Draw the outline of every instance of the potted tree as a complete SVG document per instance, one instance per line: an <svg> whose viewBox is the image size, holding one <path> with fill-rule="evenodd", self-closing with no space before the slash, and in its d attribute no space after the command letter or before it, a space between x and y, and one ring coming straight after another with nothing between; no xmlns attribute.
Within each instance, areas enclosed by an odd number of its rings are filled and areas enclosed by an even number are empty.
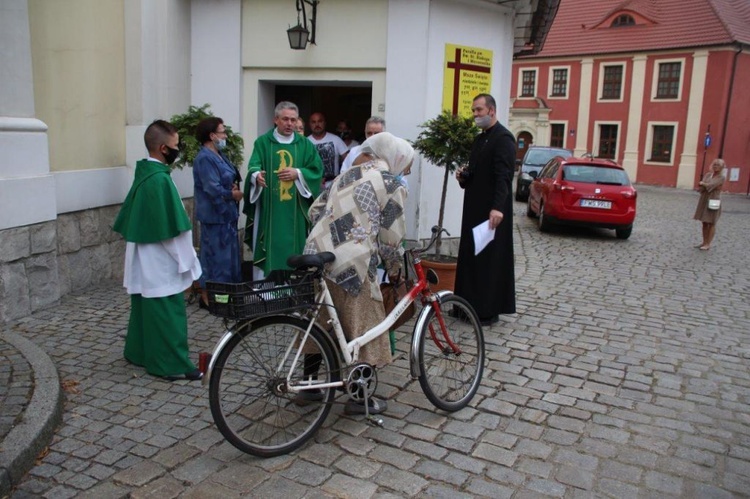
<svg viewBox="0 0 750 499"><path fill-rule="evenodd" d="M177 160L173 163L173 166L181 169L185 166L191 166L194 159L198 153L202 144L200 144L195 136L196 128L199 122L205 118L215 116L209 109L210 105L206 103L202 106L198 107L190 105L186 113L175 115L169 121L177 128L180 139L180 149L181 153ZM227 136L227 147L221 152L233 165L238 168L242 167L244 141L240 135L232 131L230 126L225 124Z"/></svg>
<svg viewBox="0 0 750 499"><path fill-rule="evenodd" d="M468 163L472 145L479 131L474 122L473 118L455 115L446 110L436 117L427 121L419 127L423 129L412 144L416 151L431 163L444 169L443 181L438 219L438 226L443 227L447 189L449 177L459 167ZM422 261L424 266L431 268L437 272L441 282L437 289L453 289L455 278L455 269L457 259L453 256L442 254L442 234L438 234L436 242L434 255L425 255Z"/></svg>

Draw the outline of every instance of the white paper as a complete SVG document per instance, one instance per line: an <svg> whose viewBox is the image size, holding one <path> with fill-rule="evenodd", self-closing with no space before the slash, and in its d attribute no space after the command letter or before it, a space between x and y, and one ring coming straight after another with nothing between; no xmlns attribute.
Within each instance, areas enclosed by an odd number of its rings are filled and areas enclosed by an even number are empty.
<svg viewBox="0 0 750 499"><path fill-rule="evenodd" d="M494 238L495 233L495 229L490 229L489 219L472 228L475 248L475 255L479 254Z"/></svg>

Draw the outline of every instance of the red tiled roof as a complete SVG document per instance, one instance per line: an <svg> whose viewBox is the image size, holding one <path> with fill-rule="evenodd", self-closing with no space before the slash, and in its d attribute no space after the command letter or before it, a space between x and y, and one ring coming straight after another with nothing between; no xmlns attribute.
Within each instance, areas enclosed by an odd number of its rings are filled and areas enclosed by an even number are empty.
<svg viewBox="0 0 750 499"><path fill-rule="evenodd" d="M535 56L523 57L523 59L544 57L632 52L728 44L733 42L750 43L750 0L562 0L542 50ZM641 17L645 20L633 26L609 27L609 18L619 13L636 13L635 18Z"/></svg>

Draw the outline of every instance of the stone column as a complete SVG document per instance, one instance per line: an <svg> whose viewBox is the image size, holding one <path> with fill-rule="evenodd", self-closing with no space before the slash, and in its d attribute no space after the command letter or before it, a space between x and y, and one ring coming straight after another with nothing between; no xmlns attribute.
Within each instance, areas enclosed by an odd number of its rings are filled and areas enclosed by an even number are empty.
<svg viewBox="0 0 750 499"><path fill-rule="evenodd" d="M644 55L638 55L633 58L633 69L631 83L631 95L629 104L629 108L623 166L632 181L636 182L639 159L639 143L642 120L642 114L645 91L645 83L646 65L647 57Z"/></svg>
<svg viewBox="0 0 750 499"><path fill-rule="evenodd" d="M685 135L677 176L676 187L684 189L692 189L696 187L696 178L698 151L701 138L700 123L707 76L708 50L698 50L693 55L693 66L690 85L690 94L688 98L688 108L687 113Z"/></svg>
<svg viewBox="0 0 750 499"><path fill-rule="evenodd" d="M46 124L35 119L30 36L27 0L3 0L0 5L0 67L4 69L0 74L0 153L0 230L52 220L56 219L56 204L54 180L49 171L49 155Z"/></svg>
<svg viewBox="0 0 750 499"><path fill-rule="evenodd" d="M55 239L56 199L54 179L49 170L49 154L46 124L35 118L30 35L27 0L1 0L0 5L0 72L0 175L0 323L27 315L31 312L59 300L58 269L55 254Z"/></svg>
<svg viewBox="0 0 750 499"><path fill-rule="evenodd" d="M576 144L574 152L575 156L579 157L588 152L595 152L587 150L590 113L591 98L593 75L593 64L594 60L591 58L586 58L581 61L580 95L579 99L578 120L576 127Z"/></svg>

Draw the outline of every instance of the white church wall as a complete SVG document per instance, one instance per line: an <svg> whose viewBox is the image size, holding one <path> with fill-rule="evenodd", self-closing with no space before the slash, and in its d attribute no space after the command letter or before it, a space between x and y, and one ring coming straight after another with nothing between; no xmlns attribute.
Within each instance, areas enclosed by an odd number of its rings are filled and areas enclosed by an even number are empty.
<svg viewBox="0 0 750 499"><path fill-rule="evenodd" d="M492 84L491 93L498 103L498 116L502 124L507 124L513 44L513 11L484 2L456 2L444 0L418 0L403 2L394 0L389 3L389 13L386 117L390 131L409 139L415 139L420 130L418 125L440 113L442 104L445 49L447 43L493 50ZM437 225L444 170L423 161L418 161L409 180L411 186L408 217L414 217L409 223L409 238L429 238L431 226ZM454 238L460 234L463 192L451 177L447 195L444 225Z"/></svg>

